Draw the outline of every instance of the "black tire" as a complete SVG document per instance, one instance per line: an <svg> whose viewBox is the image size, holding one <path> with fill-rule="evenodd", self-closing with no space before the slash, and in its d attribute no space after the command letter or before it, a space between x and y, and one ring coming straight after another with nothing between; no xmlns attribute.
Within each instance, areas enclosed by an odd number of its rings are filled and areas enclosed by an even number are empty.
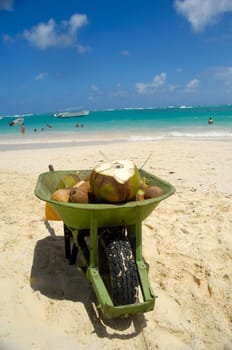
<svg viewBox="0 0 232 350"><path fill-rule="evenodd" d="M107 229L101 236L99 240L99 271L109 293L115 306L133 304L137 301L138 293L138 285L139 287L137 269L130 243L123 233L125 229L121 228L113 228L111 229Z"/></svg>

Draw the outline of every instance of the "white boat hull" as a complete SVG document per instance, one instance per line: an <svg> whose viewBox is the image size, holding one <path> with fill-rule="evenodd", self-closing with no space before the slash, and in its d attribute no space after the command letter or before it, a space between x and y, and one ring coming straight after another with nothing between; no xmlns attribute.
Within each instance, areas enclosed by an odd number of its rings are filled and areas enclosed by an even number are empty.
<svg viewBox="0 0 232 350"><path fill-rule="evenodd" d="M53 117L60 118L68 118L83 117L88 115L89 113L89 111L85 110L81 110L83 111L73 112L65 112L57 113L53 114Z"/></svg>
<svg viewBox="0 0 232 350"><path fill-rule="evenodd" d="M24 123L24 118L17 118L13 120L8 123L9 127L10 126L20 125Z"/></svg>

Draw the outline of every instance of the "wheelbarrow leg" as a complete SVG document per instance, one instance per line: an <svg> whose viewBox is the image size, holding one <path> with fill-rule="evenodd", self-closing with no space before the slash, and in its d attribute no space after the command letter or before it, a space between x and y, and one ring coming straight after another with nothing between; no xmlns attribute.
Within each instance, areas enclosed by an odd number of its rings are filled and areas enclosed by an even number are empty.
<svg viewBox="0 0 232 350"><path fill-rule="evenodd" d="M72 233L70 229L64 224L64 233L65 251L65 258L69 259L70 263L72 265L76 263L77 253L78 255L78 249L74 242L72 245L72 250L71 247L71 243Z"/></svg>
<svg viewBox="0 0 232 350"><path fill-rule="evenodd" d="M74 265L76 262L78 251L78 247L74 244L76 243L73 243L72 248L72 250L70 260L70 265Z"/></svg>
<svg viewBox="0 0 232 350"><path fill-rule="evenodd" d="M71 255L70 240L71 236L72 238L72 234L71 232L65 224L64 225L64 235L65 251L65 257L68 259L70 259Z"/></svg>

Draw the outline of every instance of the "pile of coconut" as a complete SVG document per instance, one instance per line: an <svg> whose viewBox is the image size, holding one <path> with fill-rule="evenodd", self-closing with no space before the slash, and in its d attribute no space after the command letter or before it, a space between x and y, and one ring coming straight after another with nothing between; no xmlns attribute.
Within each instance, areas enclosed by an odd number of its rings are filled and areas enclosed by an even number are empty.
<svg viewBox="0 0 232 350"><path fill-rule="evenodd" d="M122 203L130 201L141 200L162 196L162 191L161 187L149 185L145 178L141 179L138 168L132 160L114 160L99 164L91 171L90 175L87 179L83 180L80 179L77 174L67 174L61 179L54 193L52 193L51 199L55 201L77 203Z"/></svg>

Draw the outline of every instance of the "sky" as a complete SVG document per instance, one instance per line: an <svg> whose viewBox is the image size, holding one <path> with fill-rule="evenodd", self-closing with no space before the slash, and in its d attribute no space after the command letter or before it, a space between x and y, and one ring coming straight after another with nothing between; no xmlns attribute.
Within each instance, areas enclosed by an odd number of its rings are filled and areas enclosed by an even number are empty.
<svg viewBox="0 0 232 350"><path fill-rule="evenodd" d="M0 115L9 114L43 113L81 108L93 110L133 107L161 107L179 105L209 105L232 104L232 0L75 0L0 0Z"/></svg>

